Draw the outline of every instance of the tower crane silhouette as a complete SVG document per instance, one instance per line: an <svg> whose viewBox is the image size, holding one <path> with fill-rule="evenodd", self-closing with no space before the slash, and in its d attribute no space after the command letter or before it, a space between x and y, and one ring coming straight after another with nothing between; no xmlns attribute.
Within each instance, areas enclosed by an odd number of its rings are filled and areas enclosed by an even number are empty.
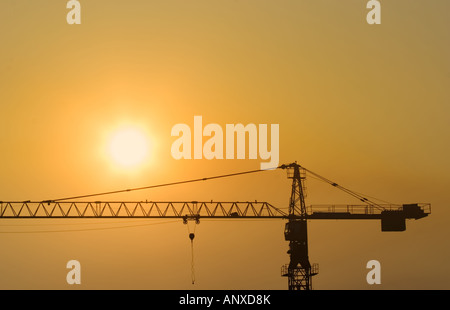
<svg viewBox="0 0 450 310"><path fill-rule="evenodd" d="M288 290L312 290L312 277L318 274L318 264L311 264L309 260L307 220L381 220L381 231L406 231L406 219L421 219L431 214L431 203L414 203L398 205L390 204L380 204L321 176L305 168L294 162L276 168L287 170L288 179L292 179L292 185L288 213L266 202L250 201L223 201L219 202L205 201L76 201L76 199L176 185L209 180L259 172L268 170L254 170L203 178L102 193L40 201L0 201L0 219L34 219L115 218L179 218L186 224L190 221L200 222L201 218L256 219L282 219L287 220L284 231L285 240L289 242L289 263L281 267L281 276L288 277ZM306 206L304 193L306 172L358 199L365 204L359 205L330 205ZM195 236L193 232L188 235L192 243Z"/></svg>

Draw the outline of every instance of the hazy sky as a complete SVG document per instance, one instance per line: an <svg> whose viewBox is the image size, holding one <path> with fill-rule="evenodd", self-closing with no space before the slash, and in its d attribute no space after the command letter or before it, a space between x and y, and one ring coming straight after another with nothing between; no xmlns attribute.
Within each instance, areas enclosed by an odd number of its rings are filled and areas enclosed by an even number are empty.
<svg viewBox="0 0 450 310"><path fill-rule="evenodd" d="M308 168L351 189L395 203L432 202L432 215L425 219L408 222L405 233L381 233L379 222L349 221L311 221L309 225L310 261L320 263L320 274L313 279L315 289L450 289L450 252L448 248L450 203L447 193L450 182L450 94L450 26L448 1L382 1L381 25L369 25L366 21L366 1L171 0L157 1L81 0L81 25L68 25L66 1L3 0L0 5L0 200L43 200L162 183L259 168L261 160L175 160L171 155L171 127L182 122L194 128L194 115L202 115L204 124L280 124L280 164L296 161ZM75 258L82 264L82 289L287 289L287 280L279 275L281 266L289 261L282 220L251 221L203 220L196 228L195 250L196 285L191 284L191 252L187 228L181 221L140 220L0 220L0 289L74 288L66 283L66 262ZM265 200L282 209L288 206L290 185L284 171L269 171L262 174L100 198L104 200ZM132 169L124 168L114 161L108 147L111 137L125 126L134 126L143 131L150 147L144 162ZM309 178L307 204L359 203L359 202ZM366 284L366 263L374 258L381 262L382 284L376 287ZM49 230L74 230L144 224L152 225L127 228L46 233L16 233Z"/></svg>

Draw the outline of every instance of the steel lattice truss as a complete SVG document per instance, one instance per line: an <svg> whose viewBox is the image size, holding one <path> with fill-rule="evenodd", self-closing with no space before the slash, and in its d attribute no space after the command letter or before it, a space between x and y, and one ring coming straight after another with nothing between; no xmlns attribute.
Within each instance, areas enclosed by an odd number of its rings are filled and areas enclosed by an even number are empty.
<svg viewBox="0 0 450 310"><path fill-rule="evenodd" d="M155 202L151 201L127 202L35 202L28 201L24 202L0 202L0 218L200 218L220 218L231 217L254 218L285 218L288 214L266 202L199 202L195 201L187 202Z"/></svg>
<svg viewBox="0 0 450 310"><path fill-rule="evenodd" d="M99 202L84 202L80 201L64 202L54 202L50 201L36 202L27 201L23 202L0 202L0 218L181 218L185 219L212 218L271 218L285 219L289 218L288 213L266 202L250 201L243 202L183 201L178 202L156 201L135 201L125 202L121 201ZM379 206L363 205L319 205L306 207L308 219L381 219L384 212L403 212L404 205L384 205L382 210ZM421 216L404 214L406 218L419 218L430 213L431 204L419 204Z"/></svg>

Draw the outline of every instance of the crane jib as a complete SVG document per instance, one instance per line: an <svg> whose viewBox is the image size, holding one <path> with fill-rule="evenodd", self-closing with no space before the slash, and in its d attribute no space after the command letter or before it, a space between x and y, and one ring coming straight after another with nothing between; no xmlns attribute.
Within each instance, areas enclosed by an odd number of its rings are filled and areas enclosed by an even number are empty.
<svg viewBox="0 0 450 310"><path fill-rule="evenodd" d="M290 215L282 209L278 208L267 202L249 201L234 202L194 201L180 201L176 202L164 201L153 202L149 201L109 201L83 202L79 201L67 202L39 202L25 201L23 202L0 202L0 218L23 218L140 218L180 218L185 220L215 218L231 218L235 219L254 218L283 219L300 218L300 215ZM428 216L431 212L431 204L407 204L403 205L382 205L384 210L368 205L314 205L306 207L307 219L312 220L341 219L364 219L381 220L388 224L394 225L406 219L418 219Z"/></svg>

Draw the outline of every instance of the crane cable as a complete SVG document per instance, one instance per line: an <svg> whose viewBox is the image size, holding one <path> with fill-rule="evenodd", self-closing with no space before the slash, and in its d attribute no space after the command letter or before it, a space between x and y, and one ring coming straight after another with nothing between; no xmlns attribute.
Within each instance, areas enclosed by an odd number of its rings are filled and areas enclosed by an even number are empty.
<svg viewBox="0 0 450 310"><path fill-rule="evenodd" d="M252 170L234 173L201 178L187 180L153 185L142 187L120 190L98 193L77 196L46 200L42 201L47 203L54 202L76 199L107 195L128 192L170 186L191 183L234 176L254 173L258 172L274 170L280 168L282 166L274 168L268 169L264 169ZM386 209L377 203L365 197L361 194L350 190L308 169L302 166L299 166L303 169L320 180L325 182L343 191L352 196L365 203L369 203L376 208L383 210ZM375 198L374 199L382 201L382 200Z"/></svg>
<svg viewBox="0 0 450 310"><path fill-rule="evenodd" d="M193 243L195 236L195 231L197 223L197 220L194 224L194 229L192 233L189 228L189 223L186 223L188 228L189 238L191 242L191 273L192 283L194 286L195 282L195 275L194 256L194 243Z"/></svg>
<svg viewBox="0 0 450 310"><path fill-rule="evenodd" d="M209 180L222 178L241 175L248 174L265 171L274 170L272 169L266 169L264 170L251 170L247 171L228 174L214 176L194 179L161 184L153 185L142 187L128 189L99 193L90 194L77 196L61 198L57 199L45 200L42 202L55 202L67 200L77 199L91 197L128 192L156 188L169 186L183 184L196 182Z"/></svg>
<svg viewBox="0 0 450 310"><path fill-rule="evenodd" d="M350 190L318 174L313 172L310 170L303 167L300 167L303 169L314 176L318 179L327 183L343 191L352 196L365 203L369 203L376 208L380 209L381 210L386 209L377 203L363 196L363 195ZM381 201L380 199L375 198L376 200L380 200Z"/></svg>
<svg viewBox="0 0 450 310"><path fill-rule="evenodd" d="M108 227L85 228L74 229L62 230L41 230L19 231L0 231L0 234L21 234L34 233L32 234L39 233L57 233L72 232L93 231L109 230L114 229L130 228L135 227L149 226L162 224L175 223L179 221L173 220L170 221L168 221L153 223L140 224L132 225L127 225ZM80 224L78 225L82 225L84 224Z"/></svg>

